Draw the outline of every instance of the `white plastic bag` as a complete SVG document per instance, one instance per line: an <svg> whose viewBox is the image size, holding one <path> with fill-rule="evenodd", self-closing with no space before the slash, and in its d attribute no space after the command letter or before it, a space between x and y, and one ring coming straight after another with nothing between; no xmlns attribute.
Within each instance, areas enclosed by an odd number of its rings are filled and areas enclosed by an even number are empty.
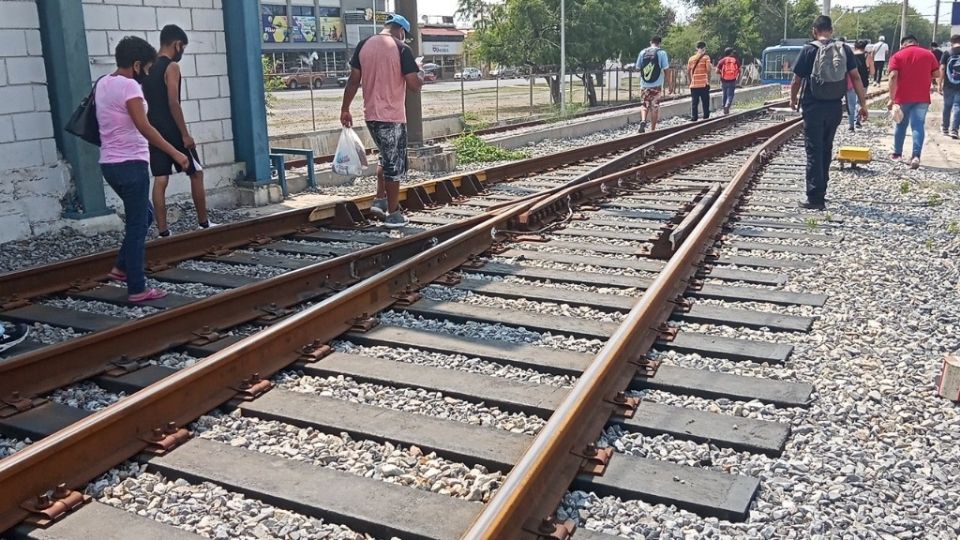
<svg viewBox="0 0 960 540"><path fill-rule="evenodd" d="M356 134L353 129L344 127L342 130L338 143L333 162L332 169L335 174L353 177L360 176L363 172L367 164L367 158L364 146L360 139Z"/></svg>

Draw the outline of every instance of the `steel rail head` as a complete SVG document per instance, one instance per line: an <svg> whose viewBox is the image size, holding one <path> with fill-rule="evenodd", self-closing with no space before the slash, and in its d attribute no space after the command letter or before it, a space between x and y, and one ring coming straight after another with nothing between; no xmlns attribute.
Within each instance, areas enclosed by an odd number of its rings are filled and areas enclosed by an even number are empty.
<svg viewBox="0 0 960 540"><path fill-rule="evenodd" d="M714 235L719 231L759 163L773 150L781 146L800 131L799 120L792 120L753 154L723 191L611 337L535 438L525 454L510 472L502 485L462 538L472 540L537 538L536 526L544 518L552 515L563 494L576 475L582 459L573 452L595 441L613 410L610 398L627 386L637 369L631 362L643 356L658 338L660 324L668 318L674 307L670 302L685 289L687 279L694 273Z"/></svg>

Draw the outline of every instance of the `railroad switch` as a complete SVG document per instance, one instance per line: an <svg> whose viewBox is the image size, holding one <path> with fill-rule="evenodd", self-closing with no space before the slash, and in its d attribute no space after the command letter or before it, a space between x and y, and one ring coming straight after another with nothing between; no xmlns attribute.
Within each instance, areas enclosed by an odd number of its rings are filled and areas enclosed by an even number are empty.
<svg viewBox="0 0 960 540"><path fill-rule="evenodd" d="M273 388L273 382L262 378L259 373L253 373L250 377L241 381L239 387L233 388L239 393L235 396L234 401L251 401L262 395Z"/></svg>
<svg viewBox="0 0 960 540"><path fill-rule="evenodd" d="M549 516L542 519L537 522L534 518L523 525L522 530L536 535L538 540L569 540L576 529L576 524L571 520L566 520L562 522L558 522L554 516Z"/></svg>
<svg viewBox="0 0 960 540"><path fill-rule="evenodd" d="M0 400L0 418L8 418L15 415L37 407L49 401L43 398L23 398L18 391L14 391L8 396Z"/></svg>
<svg viewBox="0 0 960 540"><path fill-rule="evenodd" d="M379 318L373 317L366 313L363 314L350 320L349 323L351 326L351 331L364 333L369 331L379 325Z"/></svg>
<svg viewBox="0 0 960 540"><path fill-rule="evenodd" d="M620 390L613 399L605 399L604 401L613 405L615 408L613 415L629 419L634 417L642 399L637 396L628 396Z"/></svg>
<svg viewBox="0 0 960 540"><path fill-rule="evenodd" d="M24 522L42 528L48 527L71 512L92 501L92 497L77 491L67 488L66 484L61 483L53 490L23 502L20 507L30 513Z"/></svg>
<svg viewBox="0 0 960 540"><path fill-rule="evenodd" d="M582 458L580 473L596 476L601 476L605 471L608 464L614 453L613 447L598 448L594 443L586 445L581 451L571 451L572 454Z"/></svg>

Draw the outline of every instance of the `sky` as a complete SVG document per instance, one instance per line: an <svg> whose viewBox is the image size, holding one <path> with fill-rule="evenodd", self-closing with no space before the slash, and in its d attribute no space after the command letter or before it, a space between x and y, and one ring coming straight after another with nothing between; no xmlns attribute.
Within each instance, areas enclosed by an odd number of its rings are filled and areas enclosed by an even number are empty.
<svg viewBox="0 0 960 540"><path fill-rule="evenodd" d="M441 15L452 15L456 9L457 0L418 0L418 9L420 14ZM909 3L922 14L932 21L935 10L936 0L913 0ZM880 0L832 0L833 5L837 6L852 7L875 5ZM949 24L949 18L950 0L942 0L941 15L941 24ZM682 0L664 0L666 4L683 9Z"/></svg>

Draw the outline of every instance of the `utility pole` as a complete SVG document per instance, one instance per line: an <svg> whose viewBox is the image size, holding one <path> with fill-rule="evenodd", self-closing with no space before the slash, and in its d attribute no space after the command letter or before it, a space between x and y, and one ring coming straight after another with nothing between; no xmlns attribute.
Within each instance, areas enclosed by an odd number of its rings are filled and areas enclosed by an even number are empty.
<svg viewBox="0 0 960 540"><path fill-rule="evenodd" d="M823 0L823 14L829 16L830 16L831 8L831 0Z"/></svg>
<svg viewBox="0 0 960 540"><path fill-rule="evenodd" d="M412 147L419 147L423 145L423 127L421 94L417 92L406 92L406 108L408 139L408 145ZM414 57L418 57L420 50L417 25L419 20L416 0L396 0L396 12L407 18L411 25L411 33L407 37Z"/></svg>
<svg viewBox="0 0 960 540"><path fill-rule="evenodd" d="M940 14L940 10L941 4L940 0L936 0L935 5L935 12L933 24L932 41L937 43L937 34Z"/></svg>
<svg viewBox="0 0 960 540"><path fill-rule="evenodd" d="M908 6L908 0L903 0L901 16L901 20L900 39L902 40L907 34L907 28Z"/></svg>
<svg viewBox="0 0 960 540"><path fill-rule="evenodd" d="M565 0L560 0L560 71L558 83L559 91L561 116L566 113L566 102L564 98L564 81L566 72L565 51L566 44L565 41Z"/></svg>
<svg viewBox="0 0 960 540"><path fill-rule="evenodd" d="M788 39L788 12L789 0L784 0L784 29L783 38L784 40Z"/></svg>

